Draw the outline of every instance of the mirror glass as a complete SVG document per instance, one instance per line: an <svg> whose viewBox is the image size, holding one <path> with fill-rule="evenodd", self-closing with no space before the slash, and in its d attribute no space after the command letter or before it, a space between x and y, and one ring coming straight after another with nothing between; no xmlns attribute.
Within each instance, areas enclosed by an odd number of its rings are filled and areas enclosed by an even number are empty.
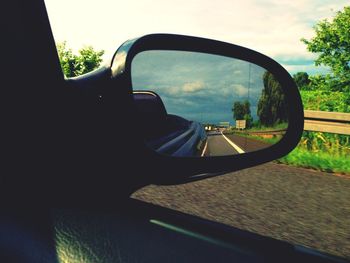
<svg viewBox="0 0 350 263"><path fill-rule="evenodd" d="M144 139L147 145L159 153L172 156L187 157L219 156L241 154L264 149L278 142L283 136L288 126L288 107L286 99L280 84L272 74L265 69L252 63L229 57L203 53L183 51L152 50L142 52L136 55L132 62L131 69L131 74L135 105L139 115L138 123L140 134Z"/></svg>

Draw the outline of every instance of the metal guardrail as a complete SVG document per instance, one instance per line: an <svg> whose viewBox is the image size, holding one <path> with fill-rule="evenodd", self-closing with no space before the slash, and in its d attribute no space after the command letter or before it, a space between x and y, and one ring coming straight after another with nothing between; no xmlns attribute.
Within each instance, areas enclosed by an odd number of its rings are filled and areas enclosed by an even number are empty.
<svg viewBox="0 0 350 263"><path fill-rule="evenodd" d="M346 135L350 135L350 113L328 112L323 111L319 111L305 110L304 113L304 131L315 131L333 133Z"/></svg>

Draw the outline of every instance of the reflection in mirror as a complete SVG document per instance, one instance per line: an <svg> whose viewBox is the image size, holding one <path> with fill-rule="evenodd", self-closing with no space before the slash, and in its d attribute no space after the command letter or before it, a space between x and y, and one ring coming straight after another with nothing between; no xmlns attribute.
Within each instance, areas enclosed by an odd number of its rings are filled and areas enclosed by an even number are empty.
<svg viewBox="0 0 350 263"><path fill-rule="evenodd" d="M263 149L277 143L283 136L288 126L288 107L286 99L280 84L270 72L263 68L252 63L228 57L202 53L183 51L155 51L140 52L132 62L131 73L135 104L138 112L140 132L149 147L161 154L183 157L217 156L241 154Z"/></svg>

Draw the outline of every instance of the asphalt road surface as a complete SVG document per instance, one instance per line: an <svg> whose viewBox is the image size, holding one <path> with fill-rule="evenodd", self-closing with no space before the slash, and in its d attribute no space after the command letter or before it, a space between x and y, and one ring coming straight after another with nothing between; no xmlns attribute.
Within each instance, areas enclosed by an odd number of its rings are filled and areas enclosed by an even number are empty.
<svg viewBox="0 0 350 263"><path fill-rule="evenodd" d="M207 146L205 156L214 156L233 155L238 154L238 152L234 147L230 145L224 137L220 134L214 134L216 135L211 135L207 137Z"/></svg>
<svg viewBox="0 0 350 263"><path fill-rule="evenodd" d="M264 148L269 147L269 144L256 140L236 135L225 135L225 137L220 133L213 133L208 135L207 142L207 146L205 156L215 156L234 155L240 153L256 151Z"/></svg>
<svg viewBox="0 0 350 263"><path fill-rule="evenodd" d="M227 139L228 138L237 145L241 148L244 149L245 152L250 152L260 150L272 146L269 144L264 142L249 138L232 134L230 135L226 135Z"/></svg>
<svg viewBox="0 0 350 263"><path fill-rule="evenodd" d="M350 259L350 176L342 176L296 167L272 163L266 164L216 177L186 184L170 186L149 186L142 189L133 194L134 198L215 221L252 232L316 249Z"/></svg>

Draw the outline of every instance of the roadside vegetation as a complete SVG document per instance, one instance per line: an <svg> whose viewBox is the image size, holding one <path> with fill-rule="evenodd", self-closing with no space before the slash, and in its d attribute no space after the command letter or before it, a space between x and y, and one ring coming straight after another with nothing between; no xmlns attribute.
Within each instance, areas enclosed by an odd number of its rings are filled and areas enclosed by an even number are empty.
<svg viewBox="0 0 350 263"><path fill-rule="evenodd" d="M272 145L277 143L283 136L281 135L276 135L270 138L262 137L263 136L254 135L247 133L231 131L232 132L226 132L223 134L233 134L250 139L251 139L267 143Z"/></svg>
<svg viewBox="0 0 350 263"><path fill-rule="evenodd" d="M68 48L66 42L56 43L59 58L62 70L66 78L67 77L73 77L81 75L92 71L100 66L104 52L103 50L97 52L92 46L86 46L80 49L77 54L73 53L72 49Z"/></svg>
<svg viewBox="0 0 350 263"><path fill-rule="evenodd" d="M282 158L276 161L279 163L283 163L297 166L301 167L310 168L326 172L330 172L340 174L345 174L350 175L349 155L332 155L327 152L323 152L321 151L316 153L303 149L304 148L297 147L293 152Z"/></svg>
<svg viewBox="0 0 350 263"><path fill-rule="evenodd" d="M350 136L341 135L317 132L304 132L301 140L298 146L289 154L276 161L276 162L294 165L302 167L315 169L321 171L337 173L350 175Z"/></svg>
<svg viewBox="0 0 350 263"><path fill-rule="evenodd" d="M302 39L309 51L318 55L315 64L327 66L330 70L329 74L309 76L306 72L299 72L293 76L300 90L305 110L313 110L343 112L350 113L350 7L345 7L342 12L338 12L332 21L322 20L314 27L315 33L315 37L309 40ZM346 174L350 174L350 136L317 132L307 132L305 131L298 146L288 155L278 160L278 162L330 172Z"/></svg>
<svg viewBox="0 0 350 263"><path fill-rule="evenodd" d="M293 77L300 91L305 110L311 110L350 113L350 7L346 7L341 11L337 13L332 21L322 20L314 27L315 35L311 40L302 39L309 51L316 54L315 66L326 66L329 70L326 74L309 76L307 72L298 72ZM350 136L345 135L317 132L304 131L299 144L291 153L276 162L324 171L350 175ZM288 109L280 85L269 72L265 72L263 81L264 85L262 94L259 100L257 114L259 121L253 121L250 110L250 105L248 101L240 102L235 102L232 108L234 120L245 120L246 126L244 130L232 129L226 133L247 137L273 144L278 141L281 137L269 138L252 133L256 131L279 130L287 127L287 120L286 113Z"/></svg>
<svg viewBox="0 0 350 263"><path fill-rule="evenodd" d="M237 124L238 121L245 121L245 129L265 130L272 129L276 126L281 125L285 125L288 119L287 112L288 114L288 107L283 90L279 82L275 78L273 74L267 71L263 75L263 88L260 97L258 101L257 110L257 114L258 120L254 121L251 114L250 103L248 100L242 101L234 101L232 109L233 114L233 118Z"/></svg>
<svg viewBox="0 0 350 263"><path fill-rule="evenodd" d="M307 72L298 72L293 77L300 91L305 110L312 110L342 112L350 113L350 7L346 7L341 11L337 13L332 21L323 20L314 26L315 36L311 39L302 39L309 51L318 55L315 61L316 66L322 65L329 68L328 74L310 76ZM298 146L288 155L276 161L277 162L335 173L350 174L350 136L326 133L305 131ZM285 113L287 105L283 104L285 100L279 84L270 73L266 72L264 76L264 88L258 104L258 113L259 121L253 121L248 101L237 101L233 103L232 110L234 120L246 120L246 128L248 132L286 129L287 125ZM66 77L72 77L87 73L99 67L102 61L104 50L98 51L90 46L81 48L77 54L67 47L66 42L56 44L63 72ZM234 129L227 132L274 144L281 138L264 138L254 135L244 134ZM271 111L274 105L283 105L276 111Z"/></svg>
<svg viewBox="0 0 350 263"><path fill-rule="evenodd" d="M275 131L282 131L287 129L288 127L288 122L278 123L272 126L267 126L259 124L256 121L256 124L254 124L249 128L243 130L237 129L233 127L230 128L225 131L225 134L236 133L245 133L254 132Z"/></svg>

